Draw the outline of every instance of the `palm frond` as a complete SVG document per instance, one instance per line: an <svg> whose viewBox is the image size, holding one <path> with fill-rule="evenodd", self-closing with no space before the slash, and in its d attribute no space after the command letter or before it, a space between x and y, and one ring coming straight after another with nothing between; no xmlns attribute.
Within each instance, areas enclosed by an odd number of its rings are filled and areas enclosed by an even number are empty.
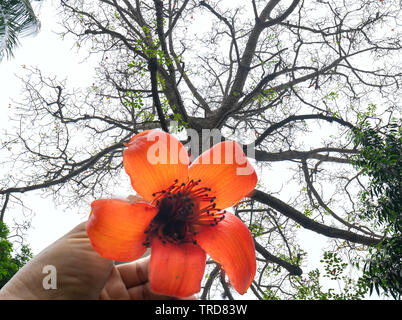
<svg viewBox="0 0 402 320"><path fill-rule="evenodd" d="M0 61L5 54L8 58L13 57L13 51L19 44L19 37L37 34L40 28L40 23L35 14L29 0L2 0L0 3Z"/></svg>

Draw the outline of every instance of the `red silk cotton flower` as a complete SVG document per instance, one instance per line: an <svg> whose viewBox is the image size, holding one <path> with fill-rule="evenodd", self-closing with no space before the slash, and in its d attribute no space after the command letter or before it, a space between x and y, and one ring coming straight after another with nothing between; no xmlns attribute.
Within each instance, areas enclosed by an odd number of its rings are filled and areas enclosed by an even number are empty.
<svg viewBox="0 0 402 320"><path fill-rule="evenodd" d="M230 207L254 190L257 180L256 173L238 144L232 141L223 141L201 154L191 165L185 147L173 136L159 130L148 130L135 135L128 144L123 154L123 162L126 173L130 176L132 187L145 201L134 201L114 199L97 199L91 204L92 210L87 225L87 233L95 250L105 258L120 261L132 261L143 255L148 247L151 247L151 257L149 269L149 280L151 289L156 293L179 297L187 297L199 291L205 268L206 254L221 265L235 289L242 294L246 292L255 276L256 268L256 259L253 239L247 227L239 218L223 209Z"/></svg>

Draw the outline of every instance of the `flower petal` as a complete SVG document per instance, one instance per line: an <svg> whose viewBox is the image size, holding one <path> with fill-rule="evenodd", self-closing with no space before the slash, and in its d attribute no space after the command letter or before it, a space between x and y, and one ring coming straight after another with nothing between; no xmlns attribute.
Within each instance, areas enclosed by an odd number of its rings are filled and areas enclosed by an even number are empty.
<svg viewBox="0 0 402 320"><path fill-rule="evenodd" d="M208 255L214 260L222 265L222 267L228 276L233 286L240 294L244 294L251 284L256 272L256 259L254 242L250 232L246 225L237 217L230 213L226 213L224 219L215 226L206 226L201 228L195 238L200 247L205 250Z"/></svg>
<svg viewBox="0 0 402 320"><path fill-rule="evenodd" d="M142 196L145 200L150 201L154 199L153 193L161 191L172 185L177 178L181 182L187 182L189 158L186 150L179 140L171 135L159 130L148 130L136 135L129 141L128 147L123 154L123 162L126 173L130 176L132 186L137 193Z"/></svg>
<svg viewBox="0 0 402 320"><path fill-rule="evenodd" d="M202 278L205 270L206 256L205 252L199 247L191 243L175 244L168 242L164 244L158 238L154 238L152 245L150 266L149 273L149 279L151 288L153 292L166 295L178 297L188 297L200 291Z"/></svg>
<svg viewBox="0 0 402 320"><path fill-rule="evenodd" d="M99 199L91 203L92 211L87 224L87 233L91 241L93 247L99 254L108 259L120 261L131 261L140 257L146 250L145 246L142 244L145 240L145 230L158 211L158 209L146 203L131 203L127 201L116 199Z"/></svg>
<svg viewBox="0 0 402 320"><path fill-rule="evenodd" d="M257 176L255 170L249 162L241 147L235 141L225 141L215 145L210 149L201 154L192 164L189 169L189 178L195 180L202 179L198 187L203 187L212 188L208 195L216 197L215 203L217 208L224 209L233 205L251 192L255 188L257 181Z"/></svg>

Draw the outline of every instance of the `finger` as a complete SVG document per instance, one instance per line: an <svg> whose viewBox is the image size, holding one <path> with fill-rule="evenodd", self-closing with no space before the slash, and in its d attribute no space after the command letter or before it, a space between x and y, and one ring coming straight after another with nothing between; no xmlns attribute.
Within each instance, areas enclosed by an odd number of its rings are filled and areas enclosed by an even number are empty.
<svg viewBox="0 0 402 320"><path fill-rule="evenodd" d="M111 299L108 294L106 289L104 287L100 293L99 298L99 300L111 300Z"/></svg>
<svg viewBox="0 0 402 320"><path fill-rule="evenodd" d="M162 295L156 294L152 292L148 281L145 283L141 284L127 289L129 295L131 300L175 300L175 298L173 297Z"/></svg>
<svg viewBox="0 0 402 320"><path fill-rule="evenodd" d="M178 298L178 300L197 300L198 299L196 295L193 295L188 297L182 298Z"/></svg>
<svg viewBox="0 0 402 320"><path fill-rule="evenodd" d="M169 296L157 294L153 292L151 290L149 282L146 282L146 283L127 289L129 295L131 300L195 300L197 299L195 295L193 295L189 297L184 298L180 298Z"/></svg>
<svg viewBox="0 0 402 320"><path fill-rule="evenodd" d="M123 282L126 286L126 288L134 287L135 286L146 283L148 280L148 269L150 258L150 256L143 258L131 263L127 263L116 266Z"/></svg>
<svg viewBox="0 0 402 320"><path fill-rule="evenodd" d="M123 282L122 281L121 276L119 272L116 267L114 267L107 282L106 283L104 288L101 293L101 298L103 297L102 296L110 300L127 300L129 299L129 295L125 286Z"/></svg>

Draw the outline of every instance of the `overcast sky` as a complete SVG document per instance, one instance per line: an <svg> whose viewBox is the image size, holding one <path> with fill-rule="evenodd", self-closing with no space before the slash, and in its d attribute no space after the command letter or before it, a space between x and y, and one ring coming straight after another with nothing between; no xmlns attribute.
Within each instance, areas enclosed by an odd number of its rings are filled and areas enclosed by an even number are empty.
<svg viewBox="0 0 402 320"><path fill-rule="evenodd" d="M0 124L1 132L12 124L8 120L9 111L13 109L13 100L17 102L21 91L21 82L16 76L24 76L24 66L38 67L47 76L57 76L59 80L66 78L68 82L77 86L90 86L93 67L88 61L82 63L73 41L62 40L53 30L57 29L59 19L55 16L56 12L52 5L52 1L45 1L38 8L38 15L41 22L41 29L38 35L21 39L21 46L14 51L15 57L11 59L4 58L0 65ZM27 240L35 255L51 243L87 217L70 211L65 211L55 207L51 199L44 199L38 196L38 193L28 193L24 198L24 204L36 213L32 220L32 226L27 235ZM17 217L21 221L21 212L14 211L6 211L5 219L11 226L13 217ZM0 174L2 169L0 166Z"/></svg>

